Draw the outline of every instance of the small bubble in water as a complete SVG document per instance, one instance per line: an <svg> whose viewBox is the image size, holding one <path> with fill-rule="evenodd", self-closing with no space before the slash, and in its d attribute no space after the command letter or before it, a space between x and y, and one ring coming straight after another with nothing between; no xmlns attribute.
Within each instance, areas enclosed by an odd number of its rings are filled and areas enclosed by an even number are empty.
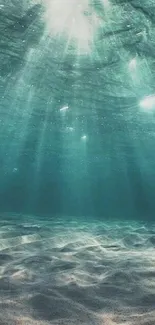
<svg viewBox="0 0 155 325"><path fill-rule="evenodd" d="M18 168L14 167L13 169L13 173L14 173L18 172Z"/></svg>

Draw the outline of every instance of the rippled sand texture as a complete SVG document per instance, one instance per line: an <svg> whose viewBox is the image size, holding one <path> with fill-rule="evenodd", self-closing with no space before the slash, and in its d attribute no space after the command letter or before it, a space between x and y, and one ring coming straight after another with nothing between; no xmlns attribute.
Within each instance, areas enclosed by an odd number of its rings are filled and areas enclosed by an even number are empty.
<svg viewBox="0 0 155 325"><path fill-rule="evenodd" d="M106 325L124 324L143 325L155 325L155 226L150 226L134 223L107 223L78 220L62 220L57 218L57 221L25 216L14 216L7 218L1 215L0 229L0 325L29 325L34 324L73 325L85 324Z"/></svg>

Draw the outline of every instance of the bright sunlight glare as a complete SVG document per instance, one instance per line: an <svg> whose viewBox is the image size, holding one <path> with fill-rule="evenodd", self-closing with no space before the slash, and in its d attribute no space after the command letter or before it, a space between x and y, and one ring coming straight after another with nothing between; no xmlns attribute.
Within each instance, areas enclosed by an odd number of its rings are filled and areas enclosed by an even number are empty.
<svg viewBox="0 0 155 325"><path fill-rule="evenodd" d="M155 108L155 95L150 95L152 96L148 96L141 100L140 103L140 107L145 110L151 110Z"/></svg>
<svg viewBox="0 0 155 325"><path fill-rule="evenodd" d="M45 5L46 9L45 17L47 24L49 30L51 34L56 36L65 35L68 41L68 46L73 40L79 50L88 52L91 48L96 30L99 26L100 22L100 18L97 15L91 4L90 0L44 0Z"/></svg>

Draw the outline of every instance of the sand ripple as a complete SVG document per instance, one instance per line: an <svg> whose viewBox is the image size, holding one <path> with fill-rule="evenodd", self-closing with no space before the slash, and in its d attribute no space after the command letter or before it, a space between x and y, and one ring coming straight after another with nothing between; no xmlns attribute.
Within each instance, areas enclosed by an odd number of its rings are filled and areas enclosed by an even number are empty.
<svg viewBox="0 0 155 325"><path fill-rule="evenodd" d="M155 226L135 223L106 222L77 220L73 218L68 220L58 218L55 220L43 219L31 216L16 216L5 218L1 215L0 228L0 309L0 324L41 325L51 324L56 325L88 324L101 325L155 325Z"/></svg>

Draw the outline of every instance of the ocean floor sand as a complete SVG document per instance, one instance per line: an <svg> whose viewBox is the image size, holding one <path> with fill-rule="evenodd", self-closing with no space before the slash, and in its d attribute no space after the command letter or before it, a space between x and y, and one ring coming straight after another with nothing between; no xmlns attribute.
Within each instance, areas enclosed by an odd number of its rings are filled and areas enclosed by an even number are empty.
<svg viewBox="0 0 155 325"><path fill-rule="evenodd" d="M0 224L0 325L81 325L155 325L155 226L134 222L103 222L95 220L85 221L81 219L51 218L41 218L34 216L8 215L1 215Z"/></svg>

